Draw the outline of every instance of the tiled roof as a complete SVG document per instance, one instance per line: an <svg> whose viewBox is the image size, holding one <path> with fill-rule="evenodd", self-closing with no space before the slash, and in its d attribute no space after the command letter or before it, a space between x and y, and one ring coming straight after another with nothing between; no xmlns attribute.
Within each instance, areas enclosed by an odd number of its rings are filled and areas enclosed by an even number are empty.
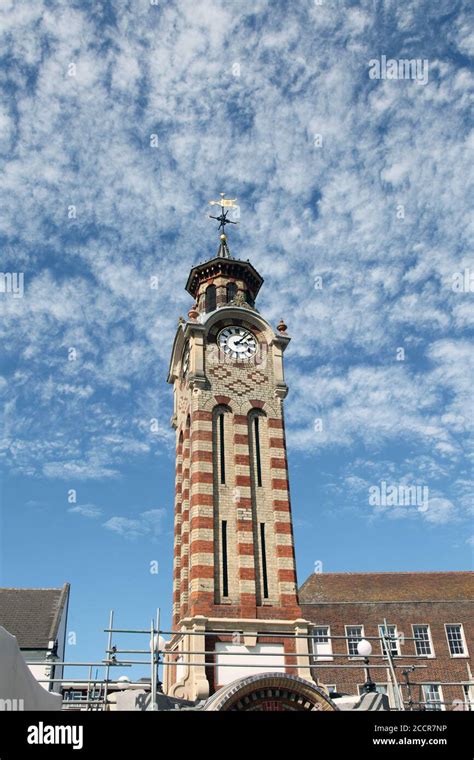
<svg viewBox="0 0 474 760"><path fill-rule="evenodd" d="M462 571L458 572L391 572L369 573L313 573L301 587L299 593L300 604L355 602L443 600L472 600L474 596L474 572Z"/></svg>
<svg viewBox="0 0 474 760"><path fill-rule="evenodd" d="M63 609L67 604L70 587L70 583L65 583L62 588L35 589L0 588L0 625L17 638L19 647L25 649L48 649L48 642L56 639Z"/></svg>

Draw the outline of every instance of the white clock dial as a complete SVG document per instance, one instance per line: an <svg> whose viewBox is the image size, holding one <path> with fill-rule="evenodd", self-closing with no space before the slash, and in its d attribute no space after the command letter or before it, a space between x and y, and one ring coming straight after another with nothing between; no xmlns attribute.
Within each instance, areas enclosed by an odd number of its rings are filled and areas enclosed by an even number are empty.
<svg viewBox="0 0 474 760"><path fill-rule="evenodd" d="M225 355L233 359L247 359L252 357L257 351L257 341L252 332L245 328L234 326L229 326L220 331L217 342L220 349L224 351Z"/></svg>

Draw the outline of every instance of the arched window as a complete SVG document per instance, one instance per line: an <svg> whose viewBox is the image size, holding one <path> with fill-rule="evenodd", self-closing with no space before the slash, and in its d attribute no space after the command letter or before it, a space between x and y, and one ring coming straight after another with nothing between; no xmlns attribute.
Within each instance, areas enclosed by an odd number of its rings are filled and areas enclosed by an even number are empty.
<svg viewBox="0 0 474 760"><path fill-rule="evenodd" d="M267 600L269 596L268 587L267 560L266 551L265 528L265 523L260 523L260 537L261 545L262 571L263 597Z"/></svg>
<svg viewBox="0 0 474 760"><path fill-rule="evenodd" d="M259 416L257 415L253 417L254 433L255 456L256 460L256 466L257 484L260 488L262 485L261 457L260 446Z"/></svg>
<svg viewBox="0 0 474 760"><path fill-rule="evenodd" d="M250 411L248 416L249 432L249 440L251 448L251 471L255 486L262 487L262 473L261 450L261 433L260 424L264 417L265 416L256 409Z"/></svg>
<svg viewBox="0 0 474 760"><path fill-rule="evenodd" d="M227 285L226 294L227 298L226 299L228 304L234 298L237 292L237 287L235 283L232 282Z"/></svg>
<svg viewBox="0 0 474 760"><path fill-rule="evenodd" d="M214 462L215 472L217 476L217 483L221 485L226 485L226 464L232 459L229 459L230 454L226 449L226 432L230 423L230 408L224 405L219 405L214 408L213 413L213 438Z"/></svg>
<svg viewBox="0 0 474 760"><path fill-rule="evenodd" d="M218 418L219 428L218 426L219 448L218 454L219 458L220 483L225 485L225 431L225 422L224 413L223 411L219 413Z"/></svg>
<svg viewBox="0 0 474 760"><path fill-rule="evenodd" d="M234 561L229 550L229 542L233 541L232 522L234 518L227 493L232 473L233 452L228 450L229 445L232 446L232 411L227 405L217 405L213 410L213 491L214 541L218 551L219 560L216 560L214 568L215 593L217 602L224 598L229 598L229 594L232 589L232 570Z"/></svg>
<svg viewBox="0 0 474 760"><path fill-rule="evenodd" d="M228 557L227 534L227 521L223 520L221 524L221 535L222 557L222 595L227 598L229 594L228 573Z"/></svg>
<svg viewBox="0 0 474 760"><path fill-rule="evenodd" d="M216 310L216 287L213 285L209 285L206 290L205 295L205 307L206 313Z"/></svg>

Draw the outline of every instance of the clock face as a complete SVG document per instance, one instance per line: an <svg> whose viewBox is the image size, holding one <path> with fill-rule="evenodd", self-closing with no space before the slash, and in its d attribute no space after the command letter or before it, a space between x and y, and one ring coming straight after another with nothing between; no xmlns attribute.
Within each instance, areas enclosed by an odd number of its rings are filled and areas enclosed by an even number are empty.
<svg viewBox="0 0 474 760"><path fill-rule="evenodd" d="M225 355L233 359L247 359L252 357L257 351L257 341L252 332L245 328L234 326L229 326L220 331L217 339L217 343L220 349L224 351Z"/></svg>
<svg viewBox="0 0 474 760"><path fill-rule="evenodd" d="M189 344L190 343L187 343L184 350L183 354L182 365L182 370L183 376L185 376L189 368L190 351Z"/></svg>

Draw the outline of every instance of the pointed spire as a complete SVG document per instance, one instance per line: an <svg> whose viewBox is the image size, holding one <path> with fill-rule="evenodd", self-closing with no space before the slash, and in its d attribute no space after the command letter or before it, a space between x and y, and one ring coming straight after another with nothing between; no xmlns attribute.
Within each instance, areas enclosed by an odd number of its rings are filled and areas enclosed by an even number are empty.
<svg viewBox="0 0 474 760"><path fill-rule="evenodd" d="M217 253L217 257L226 258L231 258L229 248L227 244L227 238L225 234L220 234L220 243L219 248Z"/></svg>

